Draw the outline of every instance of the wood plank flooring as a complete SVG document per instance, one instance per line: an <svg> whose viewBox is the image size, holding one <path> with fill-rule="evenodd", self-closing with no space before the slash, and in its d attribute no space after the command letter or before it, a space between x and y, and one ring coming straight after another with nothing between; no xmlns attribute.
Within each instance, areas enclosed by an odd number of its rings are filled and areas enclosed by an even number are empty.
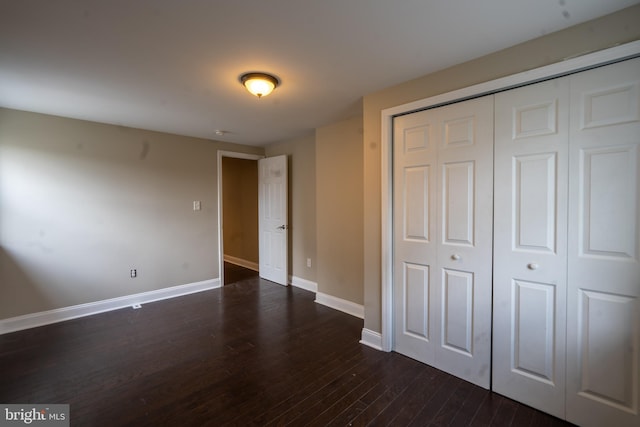
<svg viewBox="0 0 640 427"><path fill-rule="evenodd" d="M224 274L224 285L235 283L240 281L252 278L257 278L260 274L256 271L233 264L228 262L223 262Z"/></svg>
<svg viewBox="0 0 640 427"><path fill-rule="evenodd" d="M362 320L314 303L314 295L306 291L251 278L214 290L144 305L139 310L125 309L0 336L0 403L70 403L72 426L218 426L222 425L297 426L565 426L569 424L395 353L380 352L359 344Z"/></svg>

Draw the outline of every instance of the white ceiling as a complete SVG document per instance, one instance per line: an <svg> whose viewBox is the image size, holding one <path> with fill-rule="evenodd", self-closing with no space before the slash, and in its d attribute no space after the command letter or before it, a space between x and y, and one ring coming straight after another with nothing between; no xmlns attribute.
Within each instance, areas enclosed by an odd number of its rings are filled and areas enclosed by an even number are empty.
<svg viewBox="0 0 640 427"><path fill-rule="evenodd" d="M639 0L211 0L0 0L0 106L173 133L254 145L260 145L305 134L315 128L359 114L361 96L638 3ZM283 81L271 96L259 100L244 90L237 78L246 71L268 71ZM229 132L222 137L214 135L216 128Z"/></svg>

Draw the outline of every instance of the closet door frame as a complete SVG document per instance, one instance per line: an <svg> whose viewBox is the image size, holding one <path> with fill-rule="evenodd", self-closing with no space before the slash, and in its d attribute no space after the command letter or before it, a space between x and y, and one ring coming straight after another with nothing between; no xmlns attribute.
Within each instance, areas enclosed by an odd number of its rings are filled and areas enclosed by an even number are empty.
<svg viewBox="0 0 640 427"><path fill-rule="evenodd" d="M570 74L603 65L613 63L640 56L640 40L524 72L446 93L386 109L382 111L381 141L381 251L382 257L381 274L381 332L379 342L372 342L370 338L373 334L369 330L363 329L363 343L387 352L393 350L394 316L393 291L393 160L393 117L490 94Z"/></svg>

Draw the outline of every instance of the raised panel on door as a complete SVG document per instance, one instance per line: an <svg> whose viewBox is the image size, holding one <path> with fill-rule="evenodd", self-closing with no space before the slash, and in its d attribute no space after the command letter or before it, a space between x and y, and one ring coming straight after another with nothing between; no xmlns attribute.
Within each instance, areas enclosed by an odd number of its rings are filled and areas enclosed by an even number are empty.
<svg viewBox="0 0 640 427"><path fill-rule="evenodd" d="M559 417L564 417L566 301L566 248L568 165L568 109L569 89L567 77L495 94L495 153L493 295L493 386L494 391Z"/></svg>
<svg viewBox="0 0 640 427"><path fill-rule="evenodd" d="M401 195L403 204L402 209L403 215L402 219L403 231L402 235L405 241L423 242L427 243L430 239L429 227L430 221L429 209L430 204L428 195L431 170L430 166L426 165L407 167L403 169L404 188Z"/></svg>
<svg viewBox="0 0 640 427"><path fill-rule="evenodd" d="M442 165L442 182L443 194L442 207L443 213L442 218L443 242L448 244L473 246L474 242L474 224L475 212L474 195L475 165L473 161L464 161L462 162L453 162Z"/></svg>
<svg viewBox="0 0 640 427"><path fill-rule="evenodd" d="M581 360L580 394L584 397L624 411L633 410L635 394L637 390L632 373L638 368L634 364L634 352L630 350L638 346L634 341L634 335L637 335L638 313L635 298L591 291L580 291L578 298L578 313L580 328L578 332L579 351Z"/></svg>
<svg viewBox="0 0 640 427"><path fill-rule="evenodd" d="M640 108L640 59L634 59L571 76L571 122L570 167L571 178L569 212L571 220L569 224L567 340L567 420L585 426L611 425L622 426L640 426L640 264L639 260L640 232Z"/></svg>
<svg viewBox="0 0 640 427"><path fill-rule="evenodd" d="M635 233L637 213L636 186L638 148L636 144L609 147L585 148L579 151L579 167L583 174L578 178L580 182L578 214L579 226L579 252L582 257L601 259L605 258L632 261L637 258Z"/></svg>
<svg viewBox="0 0 640 427"><path fill-rule="evenodd" d="M402 331L403 335L409 335L421 341L428 342L430 338L428 312L425 308L429 306L429 268L423 265L404 263L402 286L403 290L403 307Z"/></svg>
<svg viewBox="0 0 640 427"><path fill-rule="evenodd" d="M554 254L556 250L556 225L557 194L556 187L558 182L557 178L558 156L556 152L551 153L514 155L512 159L513 200L512 209L514 223L513 244L513 249L517 251L538 252Z"/></svg>
<svg viewBox="0 0 640 427"><path fill-rule="evenodd" d="M473 341L473 304L474 278L472 273L443 269L442 272L442 311L441 315L442 321L442 346L447 349L472 358L474 354Z"/></svg>
<svg viewBox="0 0 640 427"><path fill-rule="evenodd" d="M394 350L428 364L434 364L434 343L432 339L433 319L431 296L432 290L432 276L436 260L434 239L435 231L435 180L436 149L433 139L433 124L428 111L397 117L394 121L394 243Z"/></svg>
<svg viewBox="0 0 640 427"><path fill-rule="evenodd" d="M437 140L438 144L437 227L437 268L438 286L433 286L434 301L438 302L438 322L434 337L439 344L436 350L436 367L485 388L489 388L491 375L491 284L493 181L493 95L434 109L438 124Z"/></svg>
<svg viewBox="0 0 640 427"><path fill-rule="evenodd" d="M556 288L553 284L530 282L522 280L513 280L511 294L513 299L511 317L512 338L510 352L512 370L523 376L553 386L555 376L556 362L554 353L555 341L555 326Z"/></svg>

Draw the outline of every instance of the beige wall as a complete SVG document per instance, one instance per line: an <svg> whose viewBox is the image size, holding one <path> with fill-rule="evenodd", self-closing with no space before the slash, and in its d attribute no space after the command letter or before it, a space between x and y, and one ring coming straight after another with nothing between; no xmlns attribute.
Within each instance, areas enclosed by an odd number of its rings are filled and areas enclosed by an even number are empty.
<svg viewBox="0 0 640 427"><path fill-rule="evenodd" d="M316 191L315 136L311 135L271 144L265 147L266 156L288 155L289 181L289 210L288 214L289 222L289 273L293 276L316 283L317 260L316 253ZM311 267L307 267L307 258L311 258Z"/></svg>
<svg viewBox="0 0 640 427"><path fill-rule="evenodd" d="M122 127L5 109L0 109L0 319L206 280L218 278L217 204L217 149L262 153L262 149ZM202 211L192 211L193 200L201 200ZM138 270L139 278L128 278L132 267Z"/></svg>
<svg viewBox="0 0 640 427"><path fill-rule="evenodd" d="M363 304L363 182L362 119L358 117L316 129L316 204L318 267L317 278L319 292L350 301L359 304Z"/></svg>
<svg viewBox="0 0 640 427"><path fill-rule="evenodd" d="M259 260L258 229L258 168L256 160L227 157L222 157L223 209L223 247L225 256L231 256L246 261L258 264Z"/></svg>
<svg viewBox="0 0 640 427"><path fill-rule="evenodd" d="M364 276L365 328L380 332L381 312L381 195L380 172L381 110L421 99L561 61L565 58L603 49L618 44L640 39L640 5L625 10L491 54L369 95L364 97L364 136L362 141L364 153L364 254Z"/></svg>

